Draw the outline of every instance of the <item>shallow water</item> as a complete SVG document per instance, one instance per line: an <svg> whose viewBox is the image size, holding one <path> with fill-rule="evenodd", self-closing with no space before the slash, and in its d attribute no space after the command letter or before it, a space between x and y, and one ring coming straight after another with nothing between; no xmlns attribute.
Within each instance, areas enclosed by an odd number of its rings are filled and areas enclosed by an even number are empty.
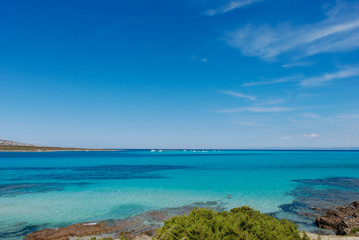
<svg viewBox="0 0 359 240"><path fill-rule="evenodd" d="M287 217L297 221L295 214L285 210L284 206L307 195L312 195L318 198L328 198L327 189L333 189L347 193L342 201L349 201L357 197L359 172L359 151L222 151L194 152L173 151L169 152L131 151L118 151L114 152L60 152L38 153L0 153L0 239L21 239L25 233L45 228L62 226L77 222L97 220L125 218L148 210L182 206L195 202L217 201L228 209L242 205L248 205L266 213L274 213L280 217ZM231 199L226 198L230 193Z"/></svg>

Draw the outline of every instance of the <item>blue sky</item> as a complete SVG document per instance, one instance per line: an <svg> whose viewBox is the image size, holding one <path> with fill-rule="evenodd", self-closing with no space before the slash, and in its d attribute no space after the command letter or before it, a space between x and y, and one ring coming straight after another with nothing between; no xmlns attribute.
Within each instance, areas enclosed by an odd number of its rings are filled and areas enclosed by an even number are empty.
<svg viewBox="0 0 359 240"><path fill-rule="evenodd" d="M1 1L0 14L0 138L36 144L56 146L134 148L179 148L346 147L359 147L359 1L259 0L207 0L155 1L144 0L98 1L85 0L23 1Z"/></svg>

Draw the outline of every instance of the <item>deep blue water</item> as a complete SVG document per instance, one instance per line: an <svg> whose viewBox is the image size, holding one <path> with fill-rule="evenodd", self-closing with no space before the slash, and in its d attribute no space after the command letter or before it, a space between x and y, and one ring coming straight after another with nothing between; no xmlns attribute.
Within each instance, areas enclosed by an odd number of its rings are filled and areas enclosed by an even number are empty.
<svg viewBox="0 0 359 240"><path fill-rule="evenodd" d="M242 205L248 205L266 213L274 213L279 217L285 217L302 222L292 209L298 201L305 201L309 197L340 203L357 199L359 187L359 151L213 151L203 152L181 151L161 152L139 151L117 151L115 152L92 152L0 153L0 239L21 239L26 233L44 228L62 226L77 222L129 217L147 210L181 206L195 202L217 201L228 209ZM339 202L332 196L344 196ZM231 199L226 198L230 193Z"/></svg>

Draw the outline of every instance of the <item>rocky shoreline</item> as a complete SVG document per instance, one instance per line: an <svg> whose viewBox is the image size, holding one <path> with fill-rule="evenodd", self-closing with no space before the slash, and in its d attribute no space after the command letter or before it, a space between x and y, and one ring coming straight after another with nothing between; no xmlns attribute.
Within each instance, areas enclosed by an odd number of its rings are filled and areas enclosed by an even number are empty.
<svg viewBox="0 0 359 240"><path fill-rule="evenodd" d="M123 220L112 220L93 222L86 222L74 224L68 226L55 229L45 229L28 234L25 236L24 240L75 240L106 239L120 239L124 237L128 239L139 240L150 240L155 234L157 229L161 227L164 221L176 215L183 215L187 214L193 209L197 207L204 208L210 208L219 211L224 211L224 206L217 202L207 202L203 203L198 203L176 208L167 208L160 210L155 210L146 212ZM338 239L352 240L359 239L359 235L356 236L355 230L359 227L359 201L344 207L340 207L335 210L328 210L325 215L321 216L316 219L317 226L321 228L332 229L338 234L342 235L351 234L350 236L346 236L324 235L312 233L307 233L311 239L333 240Z"/></svg>
<svg viewBox="0 0 359 240"><path fill-rule="evenodd" d="M155 234L156 230L162 226L164 221L176 215L184 215L189 213L193 209L197 207L202 208L210 208L217 211L223 211L224 207L220 204L216 202L207 202L203 203L198 203L176 208L167 208L160 210L149 211L123 220L111 220L95 222L86 222L74 224L56 229L45 229L28 234L25 236L24 240L47 240L90 239L96 237L99 239L103 238L118 239L122 237L139 240L140 239L150 239Z"/></svg>
<svg viewBox="0 0 359 240"><path fill-rule="evenodd" d="M341 207L336 208L338 209L332 210L328 210L325 215L317 218L316 223L318 227L327 229L331 229L335 231L337 235L346 235L350 234L359 236L359 201L356 201L347 206Z"/></svg>
<svg viewBox="0 0 359 240"><path fill-rule="evenodd" d="M287 218L308 231L308 235L313 239L331 240L332 239L347 239L345 240L359 239L359 237L354 236L359 228L359 191L359 179L353 178L326 178L322 179L302 179L293 181L298 183L298 186L289 193L295 198L292 203L286 204L279 206L280 210L270 214L277 218ZM176 208L167 208L159 210L150 211L126 219L79 223L56 229L46 229L28 234L25 238L27 240L52 240L57 239L62 240L69 239L78 240L102 239L100 238L118 239L123 236L129 239L150 239L155 234L156 230L163 225L163 221L168 219L175 215L183 215L188 214L194 207L209 208L219 211L227 209L222 203L216 202L206 202L204 203L198 203ZM341 235L349 234L352 236L335 236L335 233Z"/></svg>

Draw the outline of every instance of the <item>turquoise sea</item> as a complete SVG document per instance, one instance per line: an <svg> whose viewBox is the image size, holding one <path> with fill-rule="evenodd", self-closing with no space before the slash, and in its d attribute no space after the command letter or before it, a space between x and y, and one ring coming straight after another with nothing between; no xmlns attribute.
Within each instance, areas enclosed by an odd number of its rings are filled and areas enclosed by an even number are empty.
<svg viewBox="0 0 359 240"><path fill-rule="evenodd" d="M121 219L150 210L168 207L177 207L197 202L215 201L227 209L243 205L247 205L278 217L286 217L296 221L305 229L314 229L313 222L297 214L301 204L309 199L330 204L330 199L336 202L335 195L342 202L348 202L358 197L359 185L359 151L185 151L174 151L152 152L148 150L136 151L90 152L66 152L0 153L0 239L22 239L26 233L45 228L64 226L76 222L111 219Z"/></svg>

